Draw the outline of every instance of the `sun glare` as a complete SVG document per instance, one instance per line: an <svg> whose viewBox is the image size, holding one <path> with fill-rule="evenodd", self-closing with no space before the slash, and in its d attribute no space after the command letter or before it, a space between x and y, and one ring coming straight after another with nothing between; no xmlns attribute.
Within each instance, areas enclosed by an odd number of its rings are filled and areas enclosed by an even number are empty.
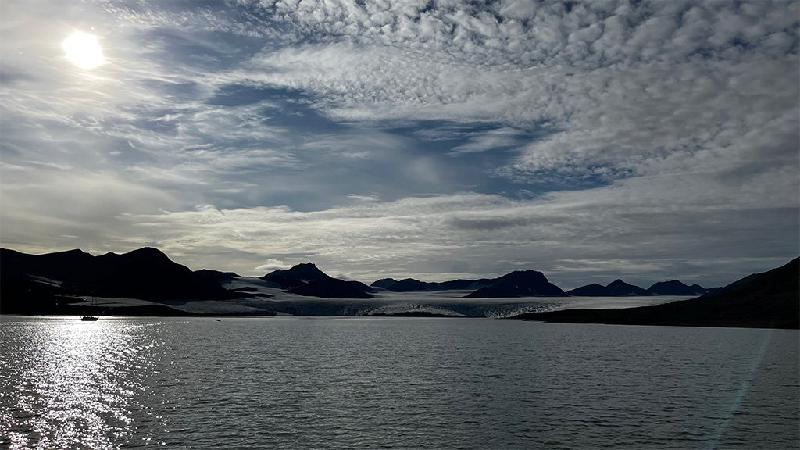
<svg viewBox="0 0 800 450"><path fill-rule="evenodd" d="M96 36L91 34L80 31L74 31L62 41L62 47L65 53L66 59L79 68L86 70L91 70L105 63L105 59L102 49Z"/></svg>

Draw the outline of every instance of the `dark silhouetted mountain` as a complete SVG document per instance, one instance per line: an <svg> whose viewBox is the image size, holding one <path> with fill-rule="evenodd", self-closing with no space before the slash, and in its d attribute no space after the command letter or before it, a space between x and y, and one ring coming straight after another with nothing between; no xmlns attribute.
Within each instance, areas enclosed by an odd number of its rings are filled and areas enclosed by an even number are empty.
<svg viewBox="0 0 800 450"><path fill-rule="evenodd" d="M396 280L391 278L388 278L375 281L371 286L397 292L420 291L434 290L435 283L430 283L410 278L400 280Z"/></svg>
<svg viewBox="0 0 800 450"><path fill-rule="evenodd" d="M694 284L690 286L685 284L678 280L668 280L670 281L659 282L652 285L647 291L651 295L700 295L706 293L706 289L697 284Z"/></svg>
<svg viewBox="0 0 800 450"><path fill-rule="evenodd" d="M566 291L566 293L572 296L605 296L607 292L606 287L600 284L594 283L573 289L569 291Z"/></svg>
<svg viewBox="0 0 800 450"><path fill-rule="evenodd" d="M465 296L465 298L503 298L537 296L561 296L566 295L563 290L548 281L546 277L540 272L532 270L515 271L496 279L488 286L479 289Z"/></svg>
<svg viewBox="0 0 800 450"><path fill-rule="evenodd" d="M371 286L371 287L390 290L391 286L392 286L397 283L398 280L391 278L384 278L382 279L377 280L369 285Z"/></svg>
<svg viewBox="0 0 800 450"><path fill-rule="evenodd" d="M647 295L647 291L640 287L630 284L626 283L618 278L606 286L609 296L638 296Z"/></svg>
<svg viewBox="0 0 800 450"><path fill-rule="evenodd" d="M274 284L283 289L288 289L307 284L311 282L318 281L328 277L325 273L318 269L314 263L303 263L294 266L289 269L281 270L276 270L265 275L261 278Z"/></svg>
<svg viewBox="0 0 800 450"><path fill-rule="evenodd" d="M207 269L195 270L194 273L195 275L206 280L215 282L222 285L240 277L237 273L231 272L224 272L215 270Z"/></svg>
<svg viewBox="0 0 800 450"><path fill-rule="evenodd" d="M567 292L567 294L574 296L644 296L649 294L646 290L637 286L626 283L623 281L618 279L605 286L598 284L591 284L577 288Z"/></svg>
<svg viewBox="0 0 800 450"><path fill-rule="evenodd" d="M342 280L334 278L327 278L329 279L315 281L289 289L289 292L300 295L328 298L369 298L373 296L368 293L369 288L361 282L350 280Z"/></svg>
<svg viewBox="0 0 800 450"><path fill-rule="evenodd" d="M626 309L582 309L557 311L546 313L527 313L513 318L527 320L537 320L551 322L630 324L639 325L708 326L739 327L789 328L796 329L800 326L800 258L796 258L785 265L767 272L754 274L697 298L651 306Z"/></svg>
<svg viewBox="0 0 800 450"><path fill-rule="evenodd" d="M474 290L486 287L488 287L498 279L477 279L473 280L469 279L459 279L436 283L436 290Z"/></svg>
<svg viewBox="0 0 800 450"><path fill-rule="evenodd" d="M78 250L37 255L31 255L7 249L0 249L0 294L2 311L34 309L50 306L59 301L68 301L68 296L81 295L90 295L102 297L125 297L155 300L227 299L241 296L221 287L219 283L202 275L198 275L185 266L173 262L165 255L155 248L142 248L123 254L109 253L97 256ZM37 305L30 302L42 302Z"/></svg>
<svg viewBox="0 0 800 450"><path fill-rule="evenodd" d="M299 295L332 298L370 298L370 287L358 281L337 279L329 276L320 270L312 263L303 263L286 270L277 270L267 274L261 278L291 292Z"/></svg>
<svg viewBox="0 0 800 450"><path fill-rule="evenodd" d="M372 287L380 288L396 292L425 291L460 290L473 290L488 286L496 280L490 279L466 280L459 279L442 282L426 282L410 278L399 280L391 278L385 278L371 283Z"/></svg>

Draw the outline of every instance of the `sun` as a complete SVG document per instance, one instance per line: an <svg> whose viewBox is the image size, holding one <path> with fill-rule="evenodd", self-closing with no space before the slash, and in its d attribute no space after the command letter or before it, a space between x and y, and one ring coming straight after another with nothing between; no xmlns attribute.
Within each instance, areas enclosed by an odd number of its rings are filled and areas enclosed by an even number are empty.
<svg viewBox="0 0 800 450"><path fill-rule="evenodd" d="M102 49L96 36L91 34L80 31L74 31L62 41L62 47L65 53L65 57L73 64L78 67L85 70L91 70L105 63L105 59Z"/></svg>

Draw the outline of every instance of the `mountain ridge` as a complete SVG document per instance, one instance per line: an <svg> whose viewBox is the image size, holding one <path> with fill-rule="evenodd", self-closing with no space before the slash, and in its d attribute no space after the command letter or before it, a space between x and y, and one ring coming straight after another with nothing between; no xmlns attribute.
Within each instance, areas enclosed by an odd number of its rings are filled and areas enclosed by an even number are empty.
<svg viewBox="0 0 800 450"><path fill-rule="evenodd" d="M28 304L34 302L42 303L39 308L46 308L75 296L123 297L138 298L155 301L182 300L230 299L244 296L222 287L220 283L171 260L158 249L145 247L121 254L111 252L94 256L79 249L38 255L31 255L0 247L0 311L23 311L38 306Z"/></svg>
<svg viewBox="0 0 800 450"><path fill-rule="evenodd" d="M497 278L488 286L480 288L473 292L463 297L466 298L502 298L552 296L564 296L565 292L557 286L549 282L547 278L540 272L533 270L526 270L524 271L515 271Z"/></svg>
<svg viewBox="0 0 800 450"><path fill-rule="evenodd" d="M372 288L360 282L353 280L343 280L332 277L323 272L313 263L300 263L288 269L280 269L266 274L260 278L266 281L277 284L281 288L298 295L326 298L372 298L370 292Z"/></svg>
<svg viewBox="0 0 800 450"><path fill-rule="evenodd" d="M574 296L638 296L650 295L646 290L638 286L627 283L620 279L617 279L605 286L598 284L591 284L587 285L567 291L567 294Z"/></svg>
<svg viewBox="0 0 800 450"><path fill-rule="evenodd" d="M699 326L784 328L795 329L800 328L800 258L795 258L782 266L765 272L751 274L721 288L692 299L656 305L625 309L571 309L542 313L526 313L508 319L574 323L599 323L633 325Z"/></svg>
<svg viewBox="0 0 800 450"><path fill-rule="evenodd" d="M95 255L76 249L39 255L32 255L5 248L0 249L0 312L38 311L45 312L61 303L79 302L85 296L132 298L161 302L169 301L226 300L258 297L269 298L275 295L235 281L239 274L208 269L192 270L172 260L158 248L144 247L125 253L108 253ZM549 281L543 273L533 270L514 271L496 278L461 279L438 282L425 282L410 278L400 279L386 278L373 282L372 287L355 280L338 279L328 275L310 261L285 269L273 271L260 277L266 287L275 287L295 295L323 298L371 298L382 289L397 292L412 292L420 290L471 290L463 298L499 298L597 295L603 296L656 295L687 295L699 293L709 296L720 291L706 289L696 284L688 285L676 280L655 283L646 290L618 279L606 285L591 284L565 292ZM735 283L745 283L749 276Z"/></svg>

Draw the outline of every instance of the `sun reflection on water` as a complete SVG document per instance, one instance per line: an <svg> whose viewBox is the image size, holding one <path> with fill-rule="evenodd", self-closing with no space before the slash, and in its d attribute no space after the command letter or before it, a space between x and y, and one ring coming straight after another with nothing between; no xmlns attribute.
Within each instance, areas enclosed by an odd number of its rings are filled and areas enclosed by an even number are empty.
<svg viewBox="0 0 800 450"><path fill-rule="evenodd" d="M161 344L139 331L147 325L121 320L102 320L95 322L82 322L72 317L41 321L37 323L21 321L12 322L0 321L0 338L3 348L0 354L0 445L14 448L115 447L127 440L135 426L134 422L152 415L140 400L149 390L143 379L153 371L159 357L158 348ZM12 332L11 327L30 327L24 332Z"/></svg>

